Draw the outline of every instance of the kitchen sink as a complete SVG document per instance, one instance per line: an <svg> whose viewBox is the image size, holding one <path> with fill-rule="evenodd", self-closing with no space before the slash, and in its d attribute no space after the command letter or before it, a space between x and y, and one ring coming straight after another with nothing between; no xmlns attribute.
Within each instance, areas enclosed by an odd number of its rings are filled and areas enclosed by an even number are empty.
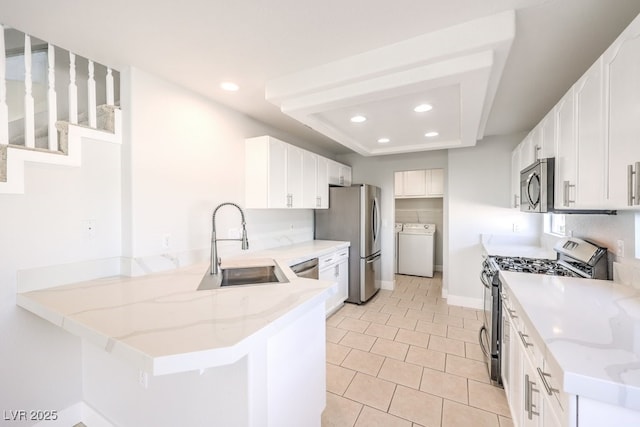
<svg viewBox="0 0 640 427"><path fill-rule="evenodd" d="M275 265L267 265L265 266L251 266L243 267L221 268L219 273L215 275L209 274L209 270L206 272L197 290L204 290L230 286L256 285L280 283L288 283L287 279L280 269Z"/></svg>

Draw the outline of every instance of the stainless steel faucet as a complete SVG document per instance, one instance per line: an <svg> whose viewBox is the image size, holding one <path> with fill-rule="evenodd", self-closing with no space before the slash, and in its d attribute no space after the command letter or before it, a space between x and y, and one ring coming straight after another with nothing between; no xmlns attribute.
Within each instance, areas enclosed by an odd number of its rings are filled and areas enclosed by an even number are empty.
<svg viewBox="0 0 640 427"><path fill-rule="evenodd" d="M242 243L241 250L248 250L249 246L246 229L246 223L244 213L241 207L235 203L227 202L221 204L216 207L213 213L212 220L211 254L211 265L210 274L213 275L217 274L219 270L219 260L217 256L217 241L241 241ZM242 227L242 235L241 239L216 239L216 212L222 207L227 205L233 206L240 210Z"/></svg>

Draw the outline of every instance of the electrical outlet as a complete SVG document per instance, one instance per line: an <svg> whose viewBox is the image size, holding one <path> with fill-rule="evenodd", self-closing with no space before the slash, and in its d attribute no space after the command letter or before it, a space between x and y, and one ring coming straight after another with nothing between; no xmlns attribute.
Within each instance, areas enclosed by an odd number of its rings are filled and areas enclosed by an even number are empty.
<svg viewBox="0 0 640 427"><path fill-rule="evenodd" d="M162 248L165 249L166 249L170 248L171 244L171 235L167 233L162 236Z"/></svg>
<svg viewBox="0 0 640 427"><path fill-rule="evenodd" d="M617 244L616 252L616 256L620 257L624 257L624 241L622 240L617 240L616 244Z"/></svg>
<svg viewBox="0 0 640 427"><path fill-rule="evenodd" d="M512 231L515 232L519 232L520 230L520 225L517 223L513 223L512 226Z"/></svg>

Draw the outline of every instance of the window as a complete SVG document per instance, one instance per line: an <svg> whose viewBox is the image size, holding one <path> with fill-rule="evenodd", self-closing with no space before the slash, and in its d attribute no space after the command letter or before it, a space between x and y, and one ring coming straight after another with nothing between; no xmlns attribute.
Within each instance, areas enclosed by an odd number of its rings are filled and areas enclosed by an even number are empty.
<svg viewBox="0 0 640 427"><path fill-rule="evenodd" d="M565 214L552 214L554 213L548 215L548 227L545 227L549 233L563 236L566 234L565 221Z"/></svg>

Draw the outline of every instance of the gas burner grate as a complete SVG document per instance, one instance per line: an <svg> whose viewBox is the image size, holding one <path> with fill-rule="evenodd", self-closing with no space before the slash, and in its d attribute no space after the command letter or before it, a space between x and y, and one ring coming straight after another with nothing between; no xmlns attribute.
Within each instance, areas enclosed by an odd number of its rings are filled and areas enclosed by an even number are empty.
<svg viewBox="0 0 640 427"><path fill-rule="evenodd" d="M523 272L528 273L552 275L557 276L578 277L578 275L570 270L559 264L554 260L519 257L513 257L495 256L494 259L499 269L505 271Z"/></svg>

